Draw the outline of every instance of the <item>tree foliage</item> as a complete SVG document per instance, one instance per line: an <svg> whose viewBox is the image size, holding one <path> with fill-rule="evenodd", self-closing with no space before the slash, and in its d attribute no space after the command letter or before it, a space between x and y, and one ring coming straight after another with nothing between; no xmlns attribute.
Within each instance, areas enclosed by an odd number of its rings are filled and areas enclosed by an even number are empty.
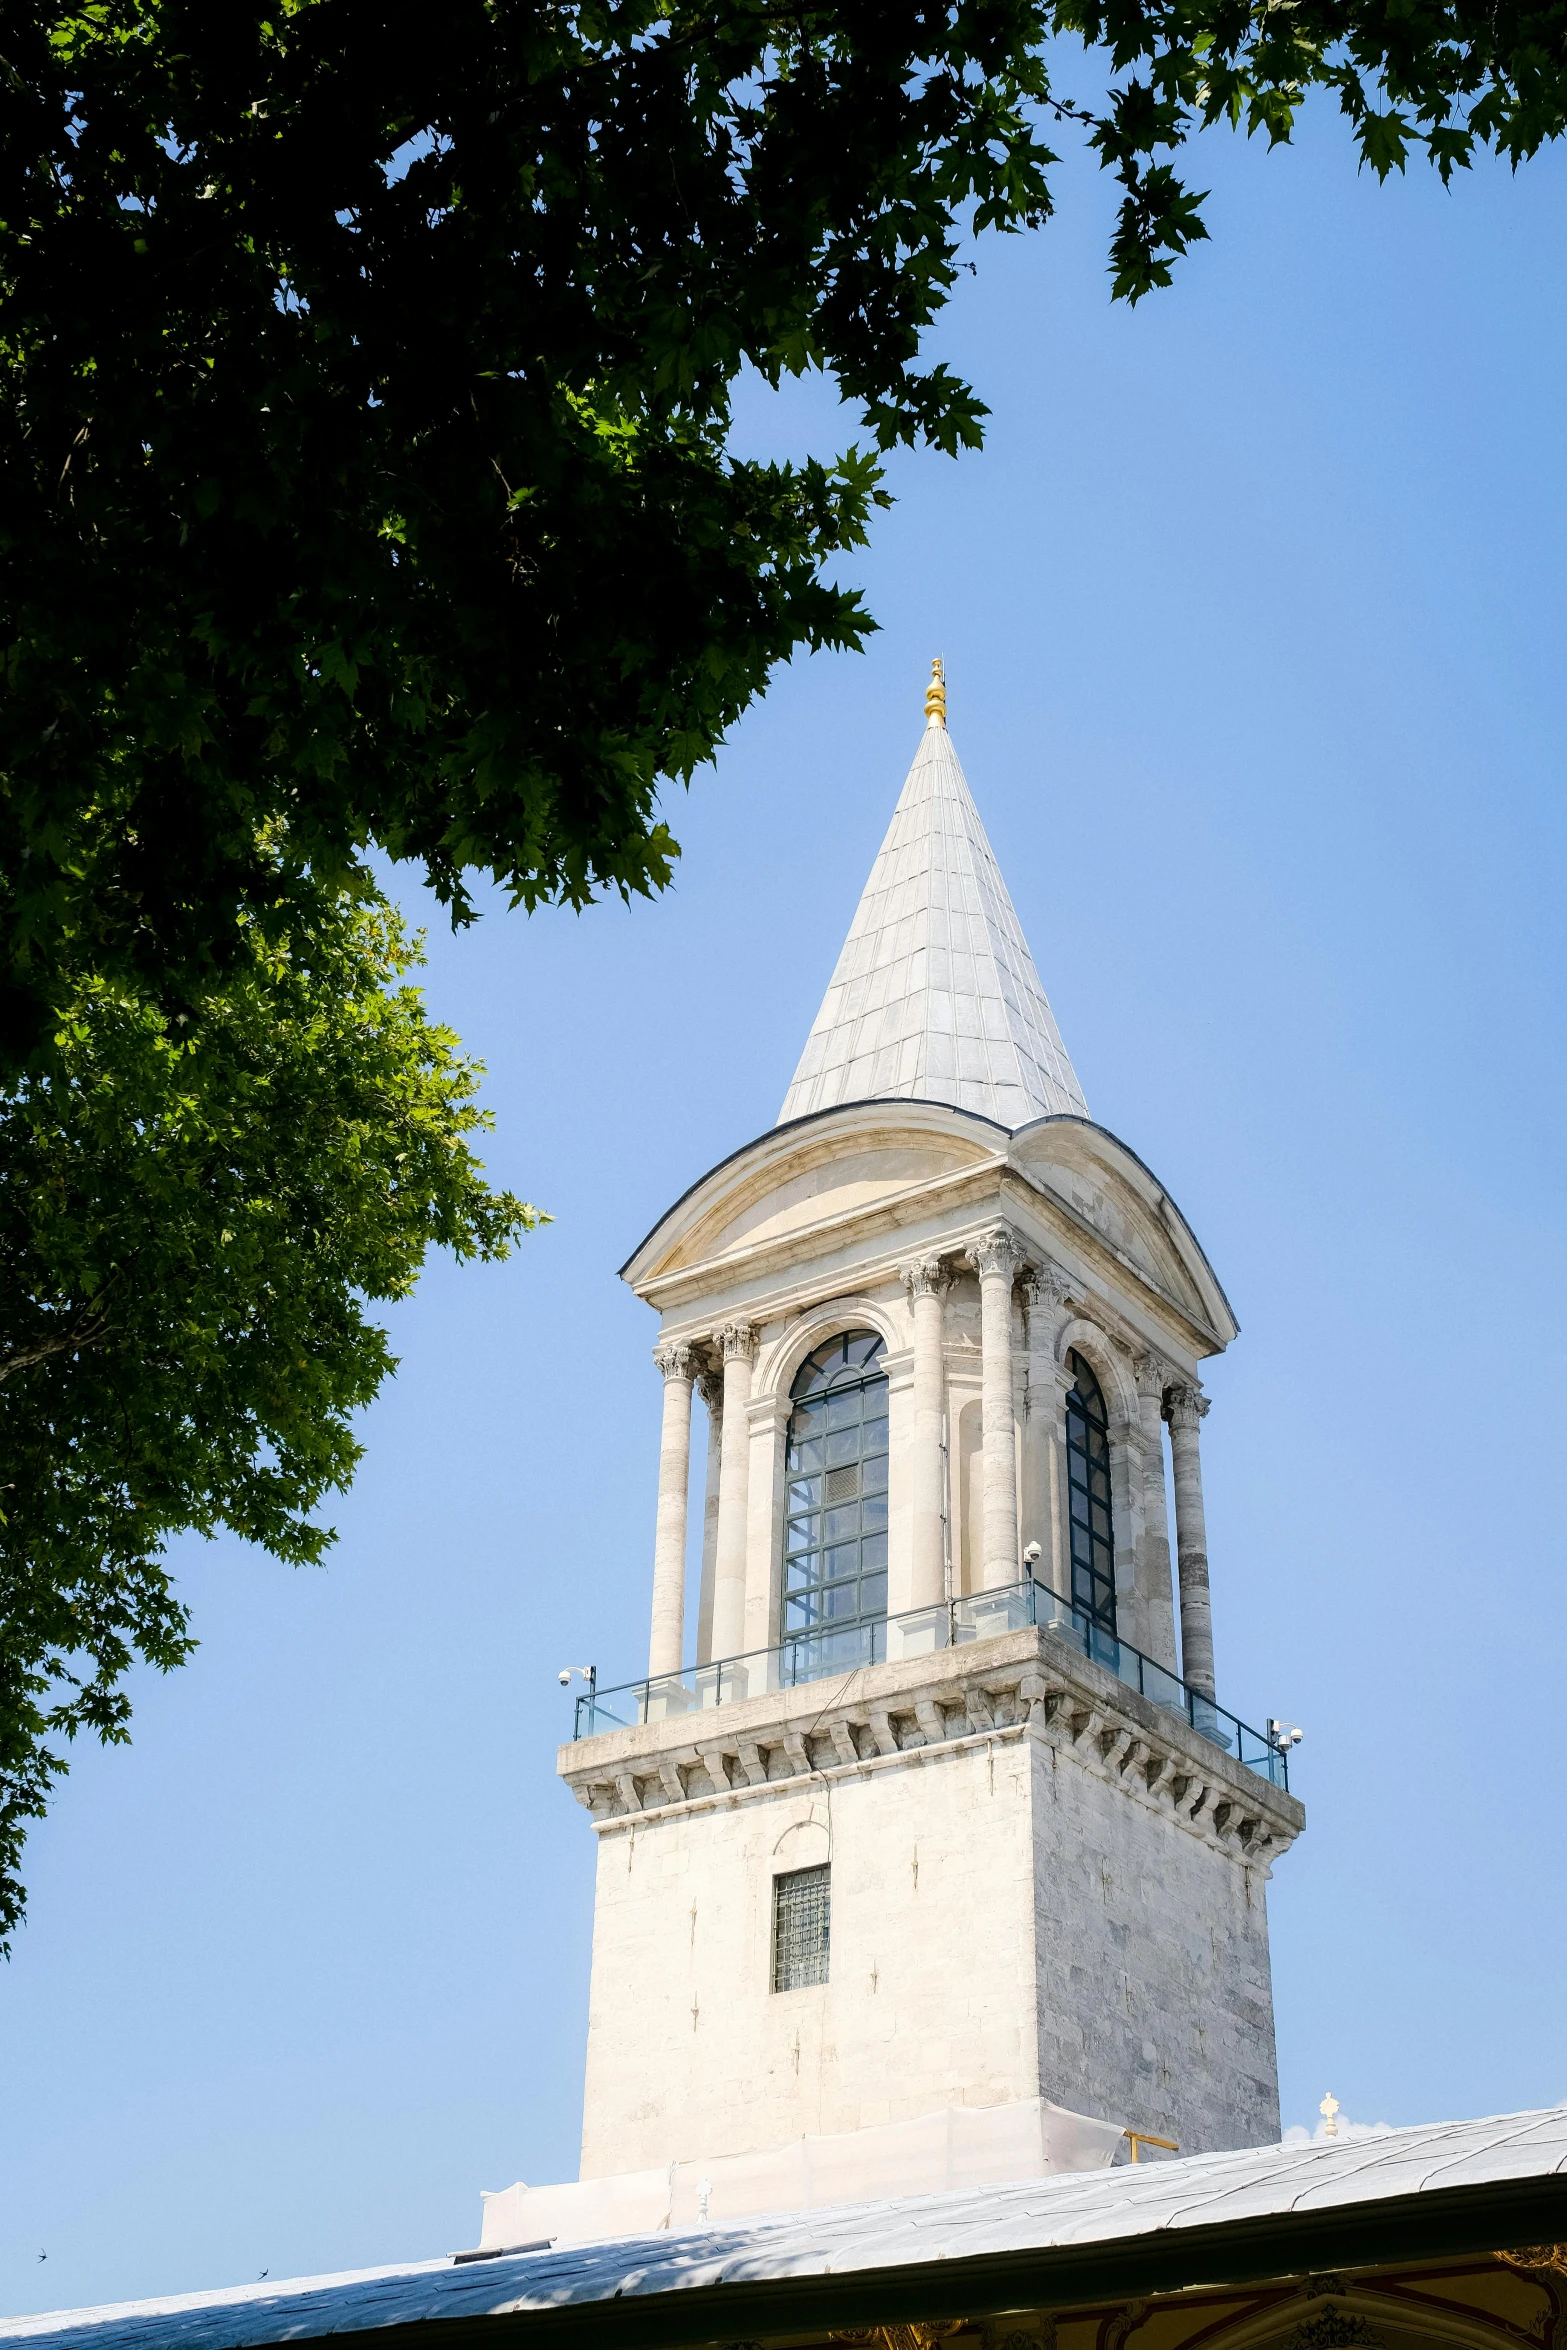
<svg viewBox="0 0 1567 2350"><path fill-rule="evenodd" d="M468 1140L487 1119L474 1100L478 1072L403 979L417 953L392 908L365 889L292 909L268 931L247 918L225 977L178 1015L97 976L79 986L45 1069L21 1077L0 1099L0 1950L22 1910L16 1867L27 1820L41 1816L67 1740L84 1730L123 1742L131 1709L123 1680L134 1658L167 1671L194 1646L163 1558L171 1534L228 1529L294 1565L319 1561L333 1537L314 1515L325 1494L346 1488L361 1450L351 1422L395 1364L366 1303L406 1295L430 1246L495 1259L538 1213L488 1186Z"/></svg>
<svg viewBox="0 0 1567 2350"><path fill-rule="evenodd" d="M860 643L871 620L822 567L862 537L880 479L873 452L793 466L736 461L724 447L736 374L826 370L877 444L974 445L984 410L969 387L919 354L970 233L1038 225L1051 211L1051 122L1072 115L1125 188L1111 261L1115 293L1138 300L1205 228L1172 159L1195 126L1228 121L1282 140L1313 87L1335 92L1378 173L1422 147L1446 175L1488 144L1517 160L1562 130L1567 73L1562 0L801 0L448 0L436 10L404 0L39 0L13 17L0 84L0 362L6 370L0 553L7 696L0 752L0 1008L14 1055L44 1046L76 970L198 990L235 950L236 914L275 887L257 833L280 818L298 870L338 873L370 842L419 862L461 918L469 873L494 875L523 903L660 887L676 850L655 804L659 777L687 779L792 648Z"/></svg>
<svg viewBox="0 0 1567 2350"><path fill-rule="evenodd" d="M320 1554L315 1507L353 1468L352 1418L391 1364L365 1302L404 1293L427 1245L500 1255L533 1211L488 1191L471 1153L473 1071L400 983L411 949L361 874L369 846L418 863L459 920L482 873L524 904L660 888L677 852L656 803L661 778L687 780L794 648L860 644L873 621L830 564L864 537L892 445L976 446L985 410L970 387L920 354L972 235L1037 227L1052 211L1055 125L1069 121L1123 188L1109 261L1114 294L1138 301L1206 229L1180 165L1192 133L1224 122L1281 142L1313 90L1337 99L1363 161L1382 176L1423 151L1446 178L1490 147L1518 164L1567 123L1567 0L465 0L23 0L0 42L0 1498L0 1927L19 1910L15 1855L76 1732L124 1737L128 1664L175 1665L191 1638L161 1561L170 1533L227 1526L289 1560ZM737 460L727 448L735 381L748 366L769 383L819 368L863 418L868 446L797 466Z"/></svg>

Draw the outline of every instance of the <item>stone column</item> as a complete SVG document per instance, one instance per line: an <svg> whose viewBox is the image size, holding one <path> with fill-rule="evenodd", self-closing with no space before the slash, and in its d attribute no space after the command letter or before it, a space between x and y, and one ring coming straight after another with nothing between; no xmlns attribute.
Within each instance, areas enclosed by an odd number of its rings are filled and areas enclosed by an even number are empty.
<svg viewBox="0 0 1567 2350"><path fill-rule="evenodd" d="M1036 1453L1035 1487L1038 1523L1022 1530L1040 1543L1044 1557L1035 1570L1036 1580L1049 1585L1061 1598L1070 1599L1071 1578L1068 1552L1065 1459L1065 1401L1068 1379L1057 1358L1058 1336L1069 1305L1071 1284L1063 1269L1048 1261L1029 1276L1033 1297L1032 1358L1030 1380L1031 1441Z"/></svg>
<svg viewBox="0 0 1567 2350"><path fill-rule="evenodd" d="M1181 1624L1182 1677L1190 1687L1212 1700L1216 1697L1207 1552L1198 1437L1199 1423L1209 1409L1209 1400L1196 1385L1178 1384L1167 1390L1163 1411L1170 1428L1175 1495Z"/></svg>
<svg viewBox="0 0 1567 2350"><path fill-rule="evenodd" d="M1013 1284L1022 1260L1022 1251L1010 1230L1002 1226L982 1236L966 1254L980 1280L983 1465L982 1582L987 1591L1017 1582L1020 1574L1017 1533L1016 1465L1013 1378Z"/></svg>
<svg viewBox="0 0 1567 2350"><path fill-rule="evenodd" d="M943 1531L944 1469L942 1442L945 1386L943 1293L949 1278L938 1258L926 1258L902 1267L902 1278L911 1300L913 1325L913 1439L911 1465L912 1541L911 1610L939 1606L945 1599L945 1565Z"/></svg>
<svg viewBox="0 0 1567 2350"><path fill-rule="evenodd" d="M780 1637L786 1486L787 1433L792 1406L788 1397L775 1394L752 1397L747 1408L747 1450L746 1489L747 1523L745 1605L738 1653L748 1654L774 1648ZM755 1668L747 1668L747 1691L753 1693L766 1684Z"/></svg>
<svg viewBox="0 0 1567 2350"><path fill-rule="evenodd" d="M749 1426L747 1408L750 1398L751 1370L757 1349L757 1332L752 1324L739 1322L724 1326L716 1335L723 1359L723 1405L712 1629L712 1661L721 1661L741 1653L744 1639L746 1574Z"/></svg>
<svg viewBox="0 0 1567 2350"><path fill-rule="evenodd" d="M654 1359L664 1378L663 1413L660 1450L649 1666L649 1677L679 1673L682 1663L692 1383L695 1364L691 1346L672 1342L655 1348Z"/></svg>
<svg viewBox="0 0 1567 2350"><path fill-rule="evenodd" d="M720 1373L706 1369L698 1375L697 1385L707 1411L708 1425L706 1459L702 1557L698 1607L697 1664L706 1664L711 1658L721 1450L723 1381Z"/></svg>
<svg viewBox="0 0 1567 2350"><path fill-rule="evenodd" d="M1177 1668L1161 1408L1163 1393L1170 1380L1169 1368L1153 1355L1143 1354L1134 1365L1142 1440L1142 1555L1138 1564L1150 1657L1173 1673Z"/></svg>

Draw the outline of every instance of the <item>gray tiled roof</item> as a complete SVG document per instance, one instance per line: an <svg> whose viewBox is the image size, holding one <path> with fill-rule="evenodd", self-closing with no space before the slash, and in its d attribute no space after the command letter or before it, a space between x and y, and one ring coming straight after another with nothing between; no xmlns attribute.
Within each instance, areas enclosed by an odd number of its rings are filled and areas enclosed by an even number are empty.
<svg viewBox="0 0 1567 2350"><path fill-rule="evenodd" d="M502 2256L465 2265L440 2261L0 2321L0 2343L49 2350L251 2350L419 2321L536 2318L568 2309L702 2291L710 2309L714 2287L767 2288L782 2280L831 2279L844 2292L871 2276L920 2271L959 2290L987 2258L1023 2253L1032 2258L1116 2246L1123 2262L1138 2244L1200 2230L1200 2265L1211 2282L1225 2267L1211 2230L1273 2221L1285 2227L1460 2189L1519 2196L1567 2180L1567 2106L1544 2111L1340 2137L1337 2142L1275 2146L1048 2177L1018 2184L818 2210L699 2230ZM706 2340L714 2327L694 2316L679 2339ZM1034 2291L1049 2289L1042 2267ZM1371 2241L1362 2257L1381 2257Z"/></svg>
<svg viewBox="0 0 1567 2350"><path fill-rule="evenodd" d="M1085 1101L947 730L938 717L927 726L780 1114L779 1124L849 1101L902 1098L944 1103L985 1115L1012 1129L1048 1114L1088 1115Z"/></svg>

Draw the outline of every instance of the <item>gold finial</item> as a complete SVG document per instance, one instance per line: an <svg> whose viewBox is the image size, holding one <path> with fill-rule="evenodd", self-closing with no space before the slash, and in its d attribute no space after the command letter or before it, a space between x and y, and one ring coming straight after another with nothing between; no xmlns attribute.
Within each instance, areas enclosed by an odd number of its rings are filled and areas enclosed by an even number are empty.
<svg viewBox="0 0 1567 2350"><path fill-rule="evenodd" d="M946 692L942 659L938 657L932 662L932 677L925 696L925 711L928 721L939 721L945 728L946 718Z"/></svg>
<svg viewBox="0 0 1567 2350"><path fill-rule="evenodd" d="M1319 2111L1324 2121L1323 2135L1330 2138L1338 2135L1337 2115L1340 2109L1338 2102L1330 2091L1320 2103Z"/></svg>

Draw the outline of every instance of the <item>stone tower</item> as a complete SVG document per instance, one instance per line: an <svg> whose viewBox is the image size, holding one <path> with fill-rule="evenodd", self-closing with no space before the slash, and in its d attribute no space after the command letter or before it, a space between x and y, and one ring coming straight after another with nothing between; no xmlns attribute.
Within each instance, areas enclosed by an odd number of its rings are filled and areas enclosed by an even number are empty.
<svg viewBox="0 0 1567 2350"><path fill-rule="evenodd" d="M623 1270L657 1314L664 1399L648 1678L586 1697L559 1770L591 1814L599 1843L582 2177L780 2147L798 2136L1038 2098L1200 2151L1276 2140L1278 2109L1265 1895L1271 1865L1304 1825L1274 1725L1254 1733L1216 1702L1199 1454L1200 1364L1237 1334L1225 1295L1180 1211L1140 1158L1092 1120L949 737L938 664L923 738L776 1127L723 1161L670 1208ZM685 1600L693 1391L706 1404L707 1470L698 1620L687 1640ZM1175 1592L1166 1507L1166 1428L1175 1503Z"/></svg>

